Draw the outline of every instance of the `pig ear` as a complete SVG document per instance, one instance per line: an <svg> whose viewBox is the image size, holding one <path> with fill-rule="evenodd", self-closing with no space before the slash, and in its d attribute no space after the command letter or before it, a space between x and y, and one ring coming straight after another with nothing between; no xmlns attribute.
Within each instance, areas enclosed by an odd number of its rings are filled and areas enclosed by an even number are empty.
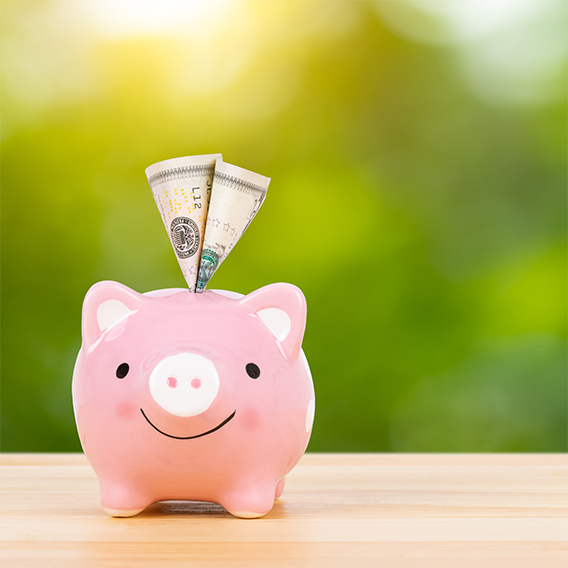
<svg viewBox="0 0 568 568"><path fill-rule="evenodd" d="M306 300L300 289L293 285L284 283L278 283L266 286L242 298L239 302L244 310L258 317L266 327L272 331L279 343L286 357L293 360L298 357L300 350L306 322Z"/></svg>
<svg viewBox="0 0 568 568"><path fill-rule="evenodd" d="M83 304L82 321L82 331L83 341L86 346L93 344L100 336L102 332L110 327L127 315L140 307L142 300L142 295L119 283L111 281L104 281L93 285L87 293Z"/></svg>

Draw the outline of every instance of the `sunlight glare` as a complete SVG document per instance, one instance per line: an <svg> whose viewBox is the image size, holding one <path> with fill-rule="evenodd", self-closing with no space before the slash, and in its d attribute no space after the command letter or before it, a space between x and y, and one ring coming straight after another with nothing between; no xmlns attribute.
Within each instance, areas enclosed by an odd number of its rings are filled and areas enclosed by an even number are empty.
<svg viewBox="0 0 568 568"><path fill-rule="evenodd" d="M169 33L190 33L205 36L210 31L210 27L222 21L230 0L119 0L85 0L88 11L91 15L93 24L100 33L113 37L120 37L136 35L163 35Z"/></svg>

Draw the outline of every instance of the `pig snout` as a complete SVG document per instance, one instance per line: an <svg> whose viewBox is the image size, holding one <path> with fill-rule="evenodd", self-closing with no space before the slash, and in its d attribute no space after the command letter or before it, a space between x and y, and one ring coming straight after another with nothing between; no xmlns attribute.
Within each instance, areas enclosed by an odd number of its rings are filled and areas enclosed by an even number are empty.
<svg viewBox="0 0 568 568"><path fill-rule="evenodd" d="M216 368L210 360L202 356L192 353L180 353L163 359L154 367L149 380L150 392L155 402L166 411L171 414L182 417L189 417L201 414L211 406L218 394L220 381Z"/></svg>

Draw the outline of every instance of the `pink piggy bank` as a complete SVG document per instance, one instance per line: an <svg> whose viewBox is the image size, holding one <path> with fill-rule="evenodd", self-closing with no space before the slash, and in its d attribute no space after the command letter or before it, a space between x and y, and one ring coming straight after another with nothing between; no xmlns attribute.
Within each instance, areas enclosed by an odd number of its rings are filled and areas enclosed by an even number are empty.
<svg viewBox="0 0 568 568"><path fill-rule="evenodd" d="M298 287L282 283L266 286L246 296L224 291L206 291L200 295L182 289L162 290L140 294L114 281L96 283L85 296L82 319L82 343L73 374L73 400L80 441L99 481L102 506L110 516L135 516L150 504L164 500L216 501L236 517L253 518L267 514L284 489L285 477L302 457L309 440L315 409L314 390L309 368L301 347L306 318L306 301Z"/></svg>

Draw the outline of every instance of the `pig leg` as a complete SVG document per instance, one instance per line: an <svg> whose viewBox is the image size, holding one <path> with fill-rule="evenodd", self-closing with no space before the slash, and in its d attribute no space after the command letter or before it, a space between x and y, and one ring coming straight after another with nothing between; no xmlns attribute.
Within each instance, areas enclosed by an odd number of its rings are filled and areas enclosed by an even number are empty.
<svg viewBox="0 0 568 568"><path fill-rule="evenodd" d="M233 492L224 496L220 503L228 512L237 517L244 518L256 518L261 517L268 513L273 507L276 490L276 485L265 481L251 484L250 481L245 485L240 486Z"/></svg>
<svg viewBox="0 0 568 568"><path fill-rule="evenodd" d="M285 477L284 477L277 483L275 493L275 499L279 499L281 496L284 490L285 482Z"/></svg>
<svg viewBox="0 0 568 568"><path fill-rule="evenodd" d="M101 482L100 490L101 502L103 508L108 515L115 517L131 517L137 515L153 502L146 498L141 492L123 482L121 483L114 482Z"/></svg>

